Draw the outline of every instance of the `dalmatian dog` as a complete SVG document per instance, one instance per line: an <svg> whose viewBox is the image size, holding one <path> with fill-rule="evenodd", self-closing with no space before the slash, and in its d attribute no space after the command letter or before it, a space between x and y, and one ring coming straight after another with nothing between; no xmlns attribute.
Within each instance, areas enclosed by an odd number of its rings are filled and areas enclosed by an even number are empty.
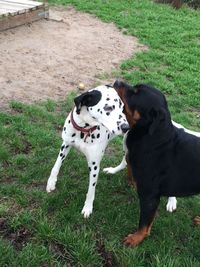
<svg viewBox="0 0 200 267"><path fill-rule="evenodd" d="M95 190L97 183L101 160L109 141L115 136L124 134L129 129L129 125L123 112L123 103L115 90L112 86L106 85L104 86L99 86L84 93L74 99L75 105L74 109L71 111L66 120L63 128L62 135L63 142L60 149L57 159L49 177L46 189L48 193L55 190L58 174L61 166L71 147L74 147L82 152L86 157L89 170L89 186L84 206L82 212L84 218L88 218L92 212L93 208L93 203L95 196Z"/></svg>

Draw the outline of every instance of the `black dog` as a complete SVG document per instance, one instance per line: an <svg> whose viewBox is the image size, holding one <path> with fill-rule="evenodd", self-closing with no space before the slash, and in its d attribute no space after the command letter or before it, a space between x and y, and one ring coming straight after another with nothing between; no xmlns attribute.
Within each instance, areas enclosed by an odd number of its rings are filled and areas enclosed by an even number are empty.
<svg viewBox="0 0 200 267"><path fill-rule="evenodd" d="M146 85L141 85L131 86L123 82L116 81L114 87L117 91L124 104L124 111L131 128L128 134L127 141L129 160L136 183L140 204L140 214L139 227L136 233L128 235L125 239L125 244L132 246L138 245L150 232L152 224L161 196L174 196L181 197L200 193L200 138L175 127L172 123L166 100L163 94L158 90ZM200 226L200 217L196 216L195 221Z"/></svg>

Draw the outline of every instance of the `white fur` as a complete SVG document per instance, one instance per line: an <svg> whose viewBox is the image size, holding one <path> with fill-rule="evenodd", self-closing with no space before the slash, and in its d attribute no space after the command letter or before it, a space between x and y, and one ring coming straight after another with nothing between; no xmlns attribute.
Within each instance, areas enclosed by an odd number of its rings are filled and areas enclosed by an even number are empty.
<svg viewBox="0 0 200 267"><path fill-rule="evenodd" d="M172 212L176 210L177 206L177 202L176 197L169 197L168 200L166 207L166 210L170 212Z"/></svg>
<svg viewBox="0 0 200 267"><path fill-rule="evenodd" d="M186 128L180 124L177 123L172 120L173 125L178 128L181 129L182 129L186 132L195 136L200 137L200 132L198 132L192 131Z"/></svg>

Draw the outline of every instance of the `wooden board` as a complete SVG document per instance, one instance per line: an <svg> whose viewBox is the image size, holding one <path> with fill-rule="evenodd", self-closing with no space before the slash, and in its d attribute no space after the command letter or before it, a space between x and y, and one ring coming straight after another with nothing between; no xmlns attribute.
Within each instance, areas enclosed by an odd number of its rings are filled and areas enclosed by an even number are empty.
<svg viewBox="0 0 200 267"><path fill-rule="evenodd" d="M19 26L23 24L29 23L43 18L48 18L49 16L49 9L47 4L40 2L25 0L0 0L0 31Z"/></svg>

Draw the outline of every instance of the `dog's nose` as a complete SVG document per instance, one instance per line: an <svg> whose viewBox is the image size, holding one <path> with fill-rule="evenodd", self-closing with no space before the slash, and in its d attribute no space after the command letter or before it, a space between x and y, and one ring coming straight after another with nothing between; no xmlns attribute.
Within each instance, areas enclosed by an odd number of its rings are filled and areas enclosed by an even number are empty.
<svg viewBox="0 0 200 267"><path fill-rule="evenodd" d="M130 128L128 124L125 123L121 125L121 129L123 133L126 133Z"/></svg>

